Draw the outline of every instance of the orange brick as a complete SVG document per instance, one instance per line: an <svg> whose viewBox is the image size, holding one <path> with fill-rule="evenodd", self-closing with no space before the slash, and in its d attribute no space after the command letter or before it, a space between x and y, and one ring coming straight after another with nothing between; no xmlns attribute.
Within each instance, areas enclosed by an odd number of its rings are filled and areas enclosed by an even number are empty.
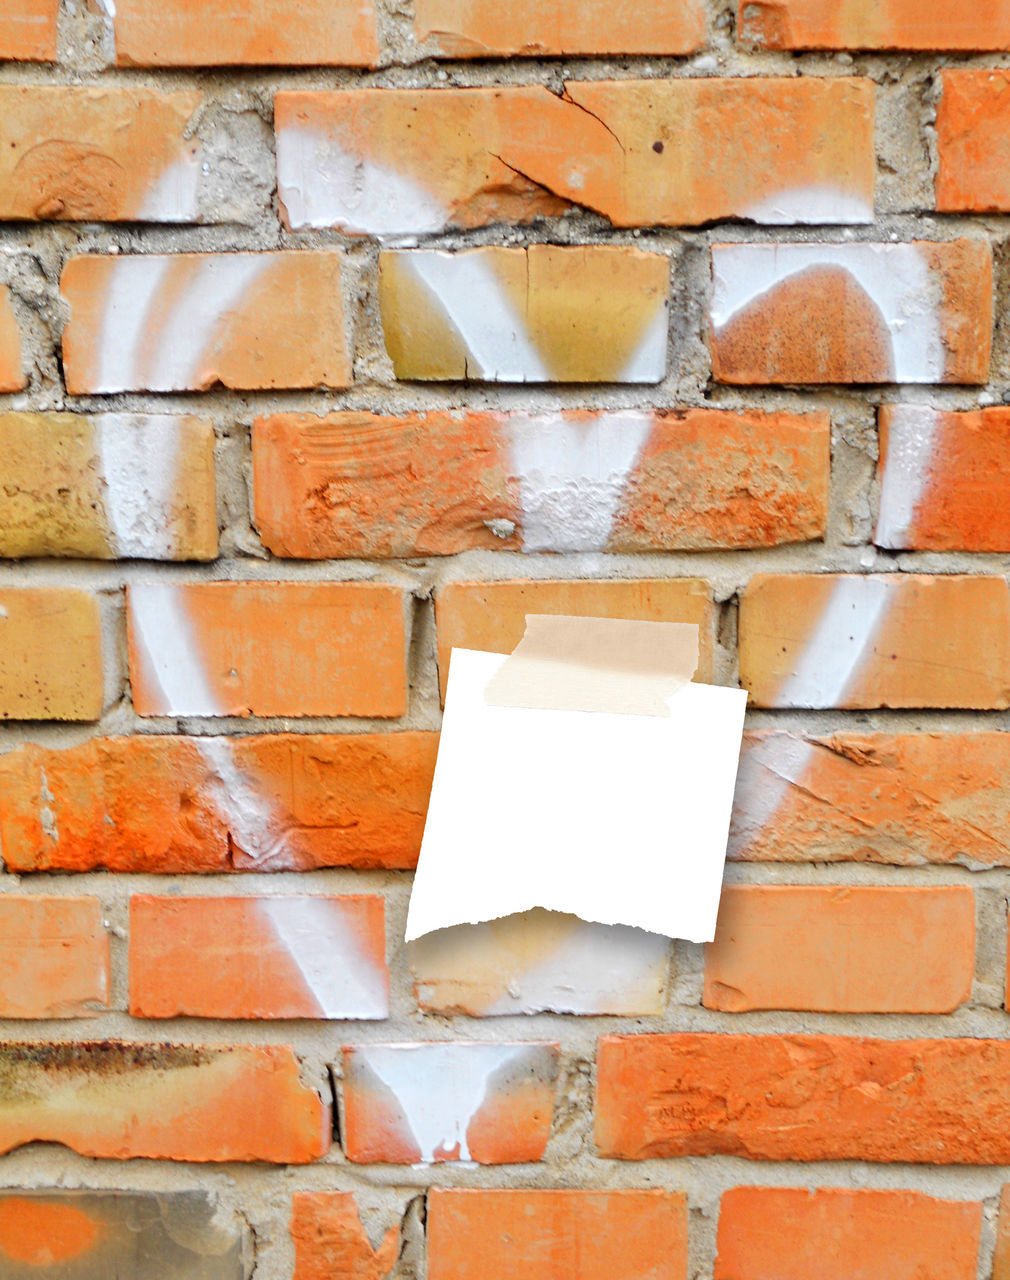
<svg viewBox="0 0 1010 1280"><path fill-rule="evenodd" d="M159 897L135 894L130 900L130 1012L134 1017L161 1018L180 1016L259 1019L293 1018L383 1019L389 1014L389 981L385 958L384 899L378 896Z"/></svg>
<svg viewBox="0 0 1010 1280"><path fill-rule="evenodd" d="M734 244L713 246L714 295L710 315L713 374L717 381L738 384L823 383L985 383L989 374L993 313L992 251L986 241L966 239L946 242L810 244Z"/></svg>
<svg viewBox="0 0 1010 1280"><path fill-rule="evenodd" d="M1010 48L1010 12L1003 0L980 0L968 5L959 0L932 0L926 5L913 0L856 0L841 5L837 0L738 0L738 29L743 43L774 49L1002 50Z"/></svg>
<svg viewBox="0 0 1010 1280"><path fill-rule="evenodd" d="M937 1164L1004 1164L1010 1153L1010 1042L978 1039L888 1040L838 1036L658 1034L601 1037L598 1053L596 1139L602 1156L625 1159L726 1154L758 1160L847 1160Z"/></svg>
<svg viewBox="0 0 1010 1280"><path fill-rule="evenodd" d="M301 870L330 866L409 868L417 864L437 746L435 732L346 735L267 735L236 738L145 736L91 740L79 746L51 750L32 744L0 756L0 834L9 870L82 871L101 869L175 874L240 870Z"/></svg>
<svg viewBox="0 0 1010 1280"><path fill-rule="evenodd" d="M86 721L100 719L103 703L102 651L98 600L94 595L76 589L48 588L7 588L0 590L0 719L38 720L43 719Z"/></svg>
<svg viewBox="0 0 1010 1280"><path fill-rule="evenodd" d="M525 249L496 245L456 252L423 249L381 252L379 262L379 301L386 349L397 378L427 381L658 383L666 376L670 262L664 254L644 252L625 245L533 245Z"/></svg>
<svg viewBox="0 0 1010 1280"><path fill-rule="evenodd" d="M305 1164L325 1154L330 1145L330 1114L317 1094L299 1081L299 1064L291 1048L280 1045L193 1046L106 1041L0 1045L0 1077L5 1085L0 1102L0 1153L33 1142L57 1142L84 1156L118 1159L147 1158L200 1162L249 1161Z"/></svg>
<svg viewBox="0 0 1010 1280"><path fill-rule="evenodd" d="M1010 126L1010 74L1000 70L961 70L942 72L942 95L938 106L936 123L939 164L936 180L936 205L939 210L981 212L1010 210L1010 144L1007 137ZM1010 21L1008 17L1007 32L1010 46Z"/></svg>
<svg viewBox="0 0 1010 1280"><path fill-rule="evenodd" d="M721 1203L714 1280L765 1280L771 1274L778 1280L808 1280L813 1274L825 1280L874 1280L883 1274L894 1280L975 1280L982 1219L982 1204L941 1200L910 1191L736 1187L724 1193Z"/></svg>
<svg viewBox="0 0 1010 1280"><path fill-rule="evenodd" d="M249 1238L237 1216L229 1214L212 1193L197 1191L132 1193L76 1189L56 1191L0 1191L0 1259L10 1280L31 1276L37 1280L67 1280L95 1276L137 1280L153 1271L161 1280L196 1280L212 1269L216 1280L246 1280Z"/></svg>
<svg viewBox="0 0 1010 1280"><path fill-rule="evenodd" d="M696 679L703 681L711 680L713 655L715 612L708 583L700 579L630 579L598 581L582 580L527 580L492 582L452 582L441 588L436 597L439 675L443 697L452 647L509 654L523 636L527 614L567 615L692 623L699 625L700 656Z"/></svg>
<svg viewBox="0 0 1010 1280"><path fill-rule="evenodd" d="M680 54L693 52L705 44L706 24L703 0L676 0L655 10L624 0L616 6L599 0L584 0L576 6L565 0L508 0L496 5L476 5L466 0L416 0L414 31L417 41L428 41L436 55L461 58L494 55Z"/></svg>
<svg viewBox="0 0 1010 1280"><path fill-rule="evenodd" d="M544 1043L483 1043L456 1041L451 1043L375 1044L343 1048L342 1118L341 1137L347 1159L355 1163L425 1164L461 1160L481 1164L526 1163L542 1159L551 1126L555 1080L558 1072L558 1046Z"/></svg>
<svg viewBox="0 0 1010 1280"><path fill-rule="evenodd" d="M385 1280L396 1262L400 1244L399 1226L392 1226L386 1232L377 1248L373 1248L359 1216L355 1195L350 1192L321 1191L317 1192L297 1192L293 1195L290 1229L295 1255L294 1280L331 1280L335 1275L347 1280Z"/></svg>
<svg viewBox="0 0 1010 1280"><path fill-rule="evenodd" d="M202 156L199 142L188 135L204 97L197 91L162 93L144 89L7 85L0 87L0 219L62 219L92 221L197 221L197 185Z"/></svg>
<svg viewBox="0 0 1010 1280"><path fill-rule="evenodd" d="M356 234L420 233L558 215L575 205L601 214L617 226L696 225L720 218L742 217L763 223L872 222L874 189L873 86L869 80L832 78L748 78L567 82L563 97L542 85L444 90L383 89L280 92L275 103L279 193L288 226L333 226ZM351 169L361 176L353 188L342 176Z"/></svg>
<svg viewBox="0 0 1010 1280"><path fill-rule="evenodd" d="M734 885L723 888L715 941L706 947L704 1006L731 1012L759 1009L808 1010L846 1013L873 1012L947 1013L969 998L974 973L975 943L974 893L969 887L906 888Z"/></svg>
<svg viewBox="0 0 1010 1280"><path fill-rule="evenodd" d="M373 66L379 56L373 0L249 0L238 13L228 0L116 0L114 26L117 64L121 66L322 65Z"/></svg>
<svg viewBox="0 0 1010 1280"><path fill-rule="evenodd" d="M755 705L774 707L933 707L1002 708L1010 706L1010 590L1005 579L993 576L857 575L759 575L753 577L742 598L740 610L740 678Z"/></svg>
<svg viewBox="0 0 1010 1280"><path fill-rule="evenodd" d="M347 716L396 717L405 714L407 702L406 628L403 592L399 588L369 583L222 582L184 585L168 583L132 586L128 590L128 628L130 672L135 707L140 715Z"/></svg>
<svg viewBox="0 0 1010 1280"><path fill-rule="evenodd" d="M1001 1193L997 1223L997 1228L992 1270L992 1280L1007 1280L1010 1275L1010 1185L1005 1185Z"/></svg>
<svg viewBox="0 0 1010 1280"><path fill-rule="evenodd" d="M109 987L109 941L102 925L99 899L6 894L0 897L0 1017L29 1019L89 1017L106 1005Z"/></svg>
<svg viewBox="0 0 1010 1280"><path fill-rule="evenodd" d="M0 455L4 460L3 486L0 490L0 554L7 557L68 556L101 559L125 558L210 560L217 556L218 544L215 502L214 433L211 421L191 416L0 412Z"/></svg>
<svg viewBox="0 0 1010 1280"><path fill-rule="evenodd" d="M10 59L27 61L54 61L57 55L57 20L60 0L4 0L4 7L0 15L0 59Z"/></svg>
<svg viewBox="0 0 1010 1280"><path fill-rule="evenodd" d="M1010 826L1005 801L1005 778L1010 775L1010 734L979 731L962 733L861 734L843 733L820 739L785 733L751 733L744 736L729 843L729 857L754 861L811 862L855 861L903 865L958 862L973 867L1010 866Z"/></svg>
<svg viewBox="0 0 1010 1280"><path fill-rule="evenodd" d="M823 537L827 516L830 428L827 414L794 415L690 410L677 413L630 411L528 415L470 413L458 418L442 412L393 417L351 412L326 415L280 414L256 419L253 430L255 518L266 546L276 555L301 558L396 557L456 553L473 548L536 551L635 551L761 546Z"/></svg>
<svg viewBox="0 0 1010 1280"><path fill-rule="evenodd" d="M998 407L966 412L943 412L926 406L890 405L880 407L880 509L874 540L878 546L896 549L1010 551L1010 409Z"/></svg>
<svg viewBox="0 0 1010 1280"><path fill-rule="evenodd" d="M434 1188L428 1192L428 1243L430 1280L548 1280L555 1277L578 1280L687 1280L687 1203L685 1195L658 1190L499 1190Z"/></svg>
<svg viewBox="0 0 1010 1280"><path fill-rule="evenodd" d="M352 379L341 297L341 253L337 252L285 252L83 256L68 260L59 285L72 314L62 336L67 390L72 394L141 390L160 391L205 390L219 384L234 389L346 387Z"/></svg>
<svg viewBox="0 0 1010 1280"><path fill-rule="evenodd" d="M0 392L11 392L20 390L27 386L27 378L24 371L21 332L16 318L7 286L0 284Z"/></svg>

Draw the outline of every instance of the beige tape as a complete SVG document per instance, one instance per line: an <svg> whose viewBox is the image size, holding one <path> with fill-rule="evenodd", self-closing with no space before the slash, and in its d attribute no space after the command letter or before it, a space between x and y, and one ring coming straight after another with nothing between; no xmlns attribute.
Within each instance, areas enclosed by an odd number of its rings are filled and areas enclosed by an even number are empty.
<svg viewBox="0 0 1010 1280"><path fill-rule="evenodd" d="M528 615L524 637L487 684L484 698L489 705L554 710L572 710L669 717L668 698L692 678L699 659L699 630L697 625L620 619L538 615Z"/></svg>

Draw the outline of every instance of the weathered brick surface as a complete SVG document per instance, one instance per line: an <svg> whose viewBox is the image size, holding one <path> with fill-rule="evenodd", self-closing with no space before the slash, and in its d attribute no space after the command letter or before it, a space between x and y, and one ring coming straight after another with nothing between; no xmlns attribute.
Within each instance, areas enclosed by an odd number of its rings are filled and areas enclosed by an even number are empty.
<svg viewBox="0 0 1010 1280"><path fill-rule="evenodd" d="M74 394L126 391L186 391L221 386L239 389L346 387L352 376L341 299L341 254L337 252L292 252L73 257L66 263L60 286L71 315L62 337L67 389Z"/></svg>
<svg viewBox="0 0 1010 1280"><path fill-rule="evenodd" d="M745 44L772 49L993 50L1004 50L1010 47L1010 10L999 0L968 6L956 0L934 0L926 5L907 0L859 0L855 3L839 4L834 0L738 0L738 20L741 39Z"/></svg>
<svg viewBox="0 0 1010 1280"><path fill-rule="evenodd" d="M276 100L279 190L289 226L332 226L356 233L415 233L556 215L578 205L601 214L617 226L697 224L734 215L768 223L873 221L873 86L867 80L758 78L584 82L567 81L563 97L539 85L512 89L307 91L279 93ZM417 188L417 200L392 202L393 185ZM363 174L364 191L347 186L343 176L350 165ZM831 191L830 199L802 193Z"/></svg>
<svg viewBox="0 0 1010 1280"><path fill-rule="evenodd" d="M395 587L364 583L273 583L243 582L175 586L168 583L132 586L128 592L130 667L134 704L140 715L375 716L396 717L405 713L407 692L406 641L403 593Z"/></svg>
<svg viewBox="0 0 1010 1280"><path fill-rule="evenodd" d="M95 595L72 588L7 588L0 590L0 719L95 721L101 716L103 697L102 652L98 601Z"/></svg>
<svg viewBox="0 0 1010 1280"><path fill-rule="evenodd" d="M147 1158L196 1162L251 1161L301 1164L325 1155L330 1143L329 1109L313 1090L300 1082L298 1061L289 1047L252 1045L198 1046L107 1041L67 1043L11 1043L0 1046L0 1153L33 1142L57 1142L84 1156L118 1159Z"/></svg>
<svg viewBox="0 0 1010 1280"><path fill-rule="evenodd" d="M384 251L380 256L379 297L386 348L397 378L428 381L660 383L666 370L670 261L663 255L620 246L595 245L574 247L535 245L529 248L488 247L453 253L439 250Z"/></svg>
<svg viewBox="0 0 1010 1280"><path fill-rule="evenodd" d="M4 285L0 285L0 392L11 392L20 390L28 384L24 371L24 360L21 333L11 300L9 289Z"/></svg>
<svg viewBox="0 0 1010 1280"><path fill-rule="evenodd" d="M551 1125L558 1056L557 1045L537 1043L482 1043L459 1041L449 1044L419 1043L344 1047L343 1054L342 1121L341 1137L346 1157L356 1164L373 1162L411 1164L462 1160L485 1164L524 1163L542 1159Z"/></svg>
<svg viewBox="0 0 1010 1280"><path fill-rule="evenodd" d="M926 1274L939 1280L973 1280L976 1274L982 1222L981 1204L938 1199L915 1192L825 1188L814 1191L790 1188L736 1187L724 1193L721 1203L714 1280L760 1280L772 1273L783 1280L805 1280L813 1273L831 1280L866 1280L883 1272L897 1280L914 1280Z"/></svg>
<svg viewBox="0 0 1010 1280"><path fill-rule="evenodd" d="M396 1262L400 1243L398 1226L391 1226L374 1249L362 1224L353 1192L311 1191L296 1192L292 1198L290 1231L295 1253L294 1280L329 1280L336 1275L352 1280L385 1280Z"/></svg>
<svg viewBox="0 0 1010 1280"><path fill-rule="evenodd" d="M31 745L0 756L0 832L7 866L16 871L95 870L192 873L240 870L303 870L331 866L410 868L417 862L437 748L435 733L409 732L355 735L260 735L236 738L139 736L93 740L61 751Z"/></svg>
<svg viewBox="0 0 1010 1280"><path fill-rule="evenodd" d="M1001 1191L997 1222L996 1238L993 1257L992 1272L993 1280L1006 1280L1010 1273L1010 1186L1004 1186Z"/></svg>
<svg viewBox="0 0 1010 1280"><path fill-rule="evenodd" d="M984 383L989 377L993 303L992 254L986 241L966 240L901 244L756 244L716 245L713 249L714 294L709 317L713 372L717 381L739 384L820 383Z"/></svg>
<svg viewBox="0 0 1010 1280"><path fill-rule="evenodd" d="M120 66L220 66L224 64L370 66L377 58L375 10L370 0L263 0L253 0L239 14L223 0L115 0L114 23L116 58Z"/></svg>
<svg viewBox="0 0 1010 1280"><path fill-rule="evenodd" d="M3 485L0 489L0 555L15 558L36 556L108 559L131 557L176 560L210 560L218 554L218 535L215 505L214 432L209 420L192 416L0 412L0 451L3 457Z"/></svg>
<svg viewBox="0 0 1010 1280"><path fill-rule="evenodd" d="M602 0L586 0L575 7L564 0L507 0L495 6L474 5L467 0L416 0L414 30L416 38L436 53L448 57L481 57L490 54L522 55L593 54L678 54L694 52L705 44L706 18L702 0L678 0L658 10L645 9L633 3L604 4Z"/></svg>
<svg viewBox="0 0 1010 1280"><path fill-rule="evenodd" d="M603 581L577 580L529 580L490 582L453 582L443 587L436 597L439 679L444 696L450 652L455 647L510 654L524 634L527 613L643 619L698 624L700 653L696 678L703 681L711 679L714 633L714 611L707 582L695 579Z"/></svg>
<svg viewBox="0 0 1010 1280"><path fill-rule="evenodd" d="M1004 211L1010 208L1010 175L1008 169L1007 123L1010 118L1010 76L1001 70L948 70L942 74L942 91L936 121L939 165L936 181L936 204L938 209L949 211ZM1008 22L1007 41L1010 46L1010 26Z"/></svg>
<svg viewBox="0 0 1010 1280"><path fill-rule="evenodd" d="M149 90L5 85L0 88L0 219L61 219L95 221L197 221L197 186L202 158L200 143L187 135L203 100L199 92L160 93Z"/></svg>
<svg viewBox="0 0 1010 1280"><path fill-rule="evenodd" d="M59 9L59 0L5 0L4 10L0 17L0 59L11 59L29 61L50 61L56 58L57 50L57 20Z"/></svg>
<svg viewBox="0 0 1010 1280"><path fill-rule="evenodd" d="M706 947L704 1005L733 1013L756 1009L822 1010L829 1012L896 1012L949 1013L968 998L975 970L975 911L973 890L963 885L943 888L780 886L729 885L723 889L715 941Z"/></svg>
<svg viewBox="0 0 1010 1280"><path fill-rule="evenodd" d="M1005 580L996 576L854 575L758 575L752 578L742 598L740 612L740 678L755 705L777 707L934 707L1001 708L1010 706L1010 594Z"/></svg>
<svg viewBox="0 0 1010 1280"><path fill-rule="evenodd" d="M601 1155L623 1159L729 1154L756 1160L840 1160L944 1164L1003 1164L1010 1152L1006 1123L1010 1047L1005 1041L980 1039L882 1040L844 1036L661 1034L600 1038L596 1106L596 1139Z"/></svg>
<svg viewBox="0 0 1010 1280"><path fill-rule="evenodd" d="M255 420L253 431L255 518L265 544L275 555L311 559L455 554L470 549L635 552L773 545L818 538L825 533L828 506L829 424L826 415L742 414L703 410L684 413L619 412L595 414L420 414L396 419L369 414L273 415Z"/></svg>
<svg viewBox="0 0 1010 1280"><path fill-rule="evenodd" d="M1010 739L1002 732L975 731L963 733L841 733L817 738L782 732L754 732L744 736L729 843L729 857L743 860L797 862L870 862L900 865L955 862L977 867L1010 865L1010 832L1005 801L1005 779L1010 768Z"/></svg>
<svg viewBox="0 0 1010 1280"><path fill-rule="evenodd" d="M132 1193L79 1190L44 1192L10 1190L0 1192L0 1267L6 1280L91 1280L97 1276L115 1276L119 1280L242 1280L250 1274L251 1249L246 1231L234 1216L222 1211L212 1195L201 1191Z"/></svg>
<svg viewBox="0 0 1010 1280"><path fill-rule="evenodd" d="M98 1013L107 1003L109 988L109 940L102 923L100 902L94 897L33 896L9 894L0 897L0 1017L22 1019L85 1017Z"/></svg>
<svg viewBox="0 0 1010 1280"><path fill-rule="evenodd" d="M687 1273L687 1207L684 1195L657 1190L467 1190L435 1188L429 1194L429 1273L432 1280L535 1280L548 1276L564 1276L576 1280L628 1280L645 1275L661 1280L685 1280ZM471 1246L477 1238L485 1243L480 1251Z"/></svg>
<svg viewBox="0 0 1010 1280"><path fill-rule="evenodd" d="M199 898L134 895L130 903L130 1013L139 1018L166 1018L184 1015L208 1018L382 1019L389 1014L388 972L385 957L384 899L376 896L278 896Z"/></svg>

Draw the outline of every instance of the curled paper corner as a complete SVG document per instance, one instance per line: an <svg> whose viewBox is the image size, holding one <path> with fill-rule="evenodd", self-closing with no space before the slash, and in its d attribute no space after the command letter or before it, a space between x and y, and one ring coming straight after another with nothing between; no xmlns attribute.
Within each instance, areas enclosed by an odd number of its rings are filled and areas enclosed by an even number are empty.
<svg viewBox="0 0 1010 1280"><path fill-rule="evenodd" d="M620 620L554 618L526 629L533 657L462 650L452 650L441 736L431 796L405 930L407 943L443 928L499 920L540 907L602 925L621 925L670 938L704 942L714 938L746 701L745 691L689 682L697 660L697 627L666 632L657 650L657 632L630 633L656 624ZM563 654L564 637L579 639L574 662ZM622 629L632 642L623 649L614 642Z"/></svg>
<svg viewBox="0 0 1010 1280"><path fill-rule="evenodd" d="M670 717L669 699L692 679L699 662L699 627L695 624L528 614L524 636L490 679L485 690L485 700L491 706Z"/></svg>

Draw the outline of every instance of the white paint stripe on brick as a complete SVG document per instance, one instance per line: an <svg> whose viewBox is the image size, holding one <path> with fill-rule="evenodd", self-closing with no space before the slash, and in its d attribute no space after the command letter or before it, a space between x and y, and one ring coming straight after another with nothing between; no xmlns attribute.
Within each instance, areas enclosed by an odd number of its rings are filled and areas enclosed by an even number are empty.
<svg viewBox="0 0 1010 1280"><path fill-rule="evenodd" d="M94 439L101 463L101 477L105 485L104 502L112 539L112 549L118 557L159 559L172 556L176 550L176 538L171 522L179 464L180 444L177 420L168 416L120 414L108 414L92 418Z"/></svg>
<svg viewBox="0 0 1010 1280"><path fill-rule="evenodd" d="M628 362L618 375L615 381L634 383L658 383L665 377L668 339L668 308L664 301L657 309Z"/></svg>
<svg viewBox="0 0 1010 1280"><path fill-rule="evenodd" d="M945 354L941 329L939 285L916 246L909 244L859 244L837 245L814 244L718 245L713 250L714 293L710 315L716 331L721 330L755 301L796 274L818 268L838 268L847 271L876 306L890 332L895 382L937 382L944 376Z"/></svg>
<svg viewBox="0 0 1010 1280"><path fill-rule="evenodd" d="M278 190L291 228L339 228L349 233L370 235L421 234L441 231L447 223L448 212L421 185L355 152L347 151L334 136L296 125L286 125L277 131Z"/></svg>
<svg viewBox="0 0 1010 1280"><path fill-rule="evenodd" d="M274 897L259 900L259 910L270 925L279 943L297 968L324 1018L375 1020L389 1017L388 997L383 974L362 951L355 933L348 920L348 908L339 902L306 898Z"/></svg>
<svg viewBox="0 0 1010 1280"><path fill-rule="evenodd" d="M141 221L188 222L196 219L198 212L198 184L202 161L202 156L199 148L168 166L146 196L136 218Z"/></svg>
<svg viewBox="0 0 1010 1280"><path fill-rule="evenodd" d="M866 224L874 222L874 210L871 203L830 184L817 184L791 188L777 192L751 204L744 211L742 217L767 225L818 224Z"/></svg>
<svg viewBox="0 0 1010 1280"><path fill-rule="evenodd" d="M244 854L253 859L264 859L274 852L283 841L283 832L273 813L271 805L261 796L257 787L239 768L235 759L233 740L221 737L198 737L193 740L208 766L213 770L220 783L215 795L216 807L233 841Z"/></svg>
<svg viewBox="0 0 1010 1280"><path fill-rule="evenodd" d="M112 265L101 320L95 392L108 393L130 389L134 387L150 316L171 261L168 256L154 255L117 259Z"/></svg>
<svg viewBox="0 0 1010 1280"><path fill-rule="evenodd" d="M185 607L181 589L170 583L131 585L129 589L129 607L137 650L146 682L160 693L164 709L161 714L174 715L213 716L227 714L205 672L195 633Z"/></svg>
<svg viewBox="0 0 1010 1280"><path fill-rule="evenodd" d="M526 1053L529 1046L455 1043L355 1047L354 1053L361 1063L369 1068L393 1094L403 1111L412 1137L420 1150L422 1163L432 1163L437 1153L447 1153L459 1145L459 1160L470 1160L466 1130L486 1100L492 1075Z"/></svg>
<svg viewBox="0 0 1010 1280"><path fill-rule="evenodd" d="M918 508L931 481L934 449L941 416L937 410L924 406L903 405L893 407L890 417L887 456L881 486L879 515L874 538L875 544L885 548L900 549L908 546L908 536Z"/></svg>
<svg viewBox="0 0 1010 1280"><path fill-rule="evenodd" d="M513 415L508 424L511 466L519 483L519 500L522 513L523 549L528 552L548 551L561 552L605 550L630 476L653 427L652 413L634 410L602 414L583 422L566 421L561 414Z"/></svg>

